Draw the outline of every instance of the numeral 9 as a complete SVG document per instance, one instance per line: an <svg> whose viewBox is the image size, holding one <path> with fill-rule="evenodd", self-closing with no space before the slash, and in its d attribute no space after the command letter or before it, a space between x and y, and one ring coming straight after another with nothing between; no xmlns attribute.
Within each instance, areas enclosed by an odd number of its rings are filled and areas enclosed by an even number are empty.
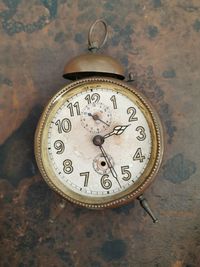
<svg viewBox="0 0 200 267"><path fill-rule="evenodd" d="M56 153L58 154L62 154L64 152L65 148L64 144L61 140L57 140L56 142L55 140L54 147L57 151Z"/></svg>

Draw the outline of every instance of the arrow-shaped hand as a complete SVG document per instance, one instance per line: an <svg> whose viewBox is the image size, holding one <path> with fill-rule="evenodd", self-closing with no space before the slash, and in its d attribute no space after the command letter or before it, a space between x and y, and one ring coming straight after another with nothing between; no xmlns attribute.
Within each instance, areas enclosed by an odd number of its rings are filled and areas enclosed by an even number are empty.
<svg viewBox="0 0 200 267"><path fill-rule="evenodd" d="M128 125L122 126L115 126L112 132L109 133L104 136L104 139L109 137L113 135L121 135L125 130L128 126L130 126L130 124Z"/></svg>

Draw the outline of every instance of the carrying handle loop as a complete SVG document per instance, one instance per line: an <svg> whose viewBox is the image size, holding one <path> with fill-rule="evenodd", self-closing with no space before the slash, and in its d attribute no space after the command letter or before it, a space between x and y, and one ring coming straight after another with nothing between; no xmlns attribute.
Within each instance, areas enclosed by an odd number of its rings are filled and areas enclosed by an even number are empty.
<svg viewBox="0 0 200 267"><path fill-rule="evenodd" d="M99 19L95 21L91 26L88 33L88 50L92 52L96 52L97 51L101 48L103 47L106 42L108 34L108 29L107 24L103 19ZM96 24L102 24L104 27L104 35L101 42L99 43L98 41L94 41L92 37L92 35L96 26L98 25Z"/></svg>

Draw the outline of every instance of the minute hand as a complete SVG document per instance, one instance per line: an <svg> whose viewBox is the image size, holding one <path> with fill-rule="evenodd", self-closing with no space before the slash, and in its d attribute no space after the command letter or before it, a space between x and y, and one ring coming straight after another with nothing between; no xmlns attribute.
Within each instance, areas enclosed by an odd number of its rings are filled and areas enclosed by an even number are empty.
<svg viewBox="0 0 200 267"><path fill-rule="evenodd" d="M107 154L101 144L100 146L99 146L102 153L109 168L113 176L117 181L120 187L121 187L121 183L120 185L117 174L114 168L107 155Z"/></svg>
<svg viewBox="0 0 200 267"><path fill-rule="evenodd" d="M130 123L129 125L121 126L115 126L113 130L114 131L112 131L104 136L104 138L107 138L113 135L121 135L128 126L130 126Z"/></svg>

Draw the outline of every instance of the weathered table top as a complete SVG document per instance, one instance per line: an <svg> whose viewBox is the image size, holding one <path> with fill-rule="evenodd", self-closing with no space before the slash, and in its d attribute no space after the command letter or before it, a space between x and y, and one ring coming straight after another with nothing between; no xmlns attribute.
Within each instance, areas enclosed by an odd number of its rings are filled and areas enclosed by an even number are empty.
<svg viewBox="0 0 200 267"><path fill-rule="evenodd" d="M0 122L1 126L0 137L0 199L1 203L0 220L1 251L0 267L31 267L35 266L54 267L70 266L85 267L103 267L107 266L118 267L166 267L200 267L200 183L198 167L200 158L199 142L200 82L200 2L196 0L191 1L183 0L135 0L101 1L81 0L77 1L67 0L1 0L0 5ZM61 77L63 68L68 59L86 50L88 28L97 18L104 18L110 26L110 35L103 52L119 59L126 69L134 73L134 86L148 97L157 110L163 122L166 146L163 164L156 181L145 194L159 218L159 224L154 225L136 201L126 206L116 209L101 211L90 211L67 202L50 190L39 174L34 158L33 147L34 131L43 108L52 95L67 82Z"/></svg>

